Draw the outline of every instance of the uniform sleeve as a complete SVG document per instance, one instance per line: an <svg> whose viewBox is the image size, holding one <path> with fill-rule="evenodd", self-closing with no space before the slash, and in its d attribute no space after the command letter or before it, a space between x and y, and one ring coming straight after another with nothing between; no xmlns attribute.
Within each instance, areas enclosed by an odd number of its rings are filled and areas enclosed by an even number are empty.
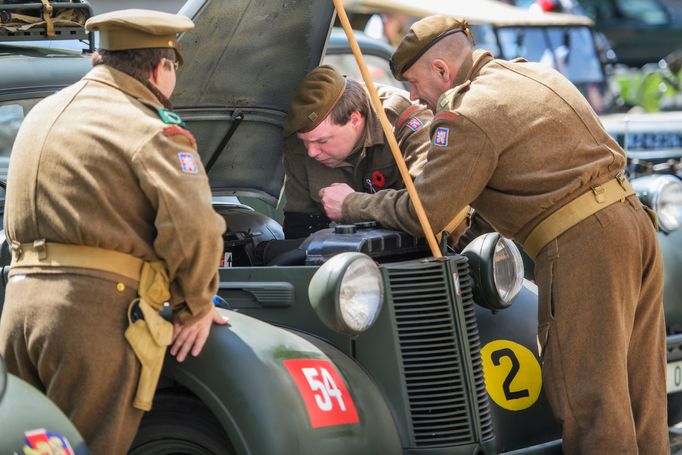
<svg viewBox="0 0 682 455"><path fill-rule="evenodd" d="M226 227L224 219L213 210L211 202L211 192L205 171L194 145L183 134L167 135L166 130L156 134L140 148L133 158L133 163L137 172L141 187L156 210L155 226L157 233L154 243L154 248L159 257L166 262L169 272L174 307L184 301L187 312L180 312L179 317L185 323L201 318L213 307L212 298L218 288L218 276L217 269L223 248L222 235Z"/></svg>
<svg viewBox="0 0 682 455"><path fill-rule="evenodd" d="M492 143L484 131L465 117L448 113L435 115L430 130L431 136L427 158L422 174L415 179L415 185L434 232L439 233L460 210L477 198L491 178L497 164L497 155ZM402 230L417 236L423 235L414 207L406 190L384 190L374 194L353 193L346 198L342 206L344 222L354 222L368 220L377 220L384 226Z"/></svg>
<svg viewBox="0 0 682 455"><path fill-rule="evenodd" d="M413 105L402 113L395 125L395 132L399 147L404 157L409 172L413 179L422 173L430 146L429 128L433 118L431 111L424 106L420 105Z"/></svg>

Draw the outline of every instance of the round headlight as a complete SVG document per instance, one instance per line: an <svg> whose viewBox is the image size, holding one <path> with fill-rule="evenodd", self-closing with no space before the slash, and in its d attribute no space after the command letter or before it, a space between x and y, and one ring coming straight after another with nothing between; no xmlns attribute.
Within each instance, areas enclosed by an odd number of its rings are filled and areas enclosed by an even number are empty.
<svg viewBox="0 0 682 455"><path fill-rule="evenodd" d="M308 294L311 304L322 321L331 329L344 333L356 335L370 328L379 316L384 297L383 281L377 264L369 257L361 253L346 252L336 255L323 264L314 275L310 282Z"/></svg>
<svg viewBox="0 0 682 455"><path fill-rule="evenodd" d="M657 216L660 229L669 233L679 228L682 223L682 181L677 177L670 175L651 175L631 180L631 184L641 201L655 211Z"/></svg>
<svg viewBox="0 0 682 455"><path fill-rule="evenodd" d="M520 291L523 283L524 271L522 258L518 248L512 241L504 237L500 237L496 244L493 259L493 274L496 290L500 299L505 302L511 302Z"/></svg>
<svg viewBox="0 0 682 455"><path fill-rule="evenodd" d="M473 289L474 299L479 305L492 310L498 310L506 308L512 304L522 287L524 274L523 262L520 251L513 241L503 237L498 233L494 232L477 237L461 253L468 258L470 271L474 284Z"/></svg>
<svg viewBox="0 0 682 455"><path fill-rule="evenodd" d="M378 267L375 262L368 257L362 257L354 261L348 266L339 286L339 306L341 315L346 325L355 332L363 332L372 325L378 316L383 300L383 285Z"/></svg>

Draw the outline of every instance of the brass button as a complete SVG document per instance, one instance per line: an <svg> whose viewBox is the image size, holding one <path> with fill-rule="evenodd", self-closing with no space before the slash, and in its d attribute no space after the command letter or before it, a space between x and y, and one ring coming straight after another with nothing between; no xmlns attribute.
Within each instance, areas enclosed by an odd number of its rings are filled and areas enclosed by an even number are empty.
<svg viewBox="0 0 682 455"><path fill-rule="evenodd" d="M122 292L124 291L126 287L124 283L120 282L116 284L116 287L117 291Z"/></svg>

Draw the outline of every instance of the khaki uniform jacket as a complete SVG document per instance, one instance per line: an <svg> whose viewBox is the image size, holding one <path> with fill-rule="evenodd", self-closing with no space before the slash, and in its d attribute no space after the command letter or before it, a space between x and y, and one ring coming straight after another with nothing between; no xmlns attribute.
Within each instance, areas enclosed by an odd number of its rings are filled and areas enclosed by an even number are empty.
<svg viewBox="0 0 682 455"><path fill-rule="evenodd" d="M404 185L385 137L378 117L370 105L363 141L351 154L346 161L336 167L331 168L308 156L306 149L302 142L295 134L286 139L284 153L284 164L286 175L285 193L286 198L285 211L309 214L325 213L318 194L319 190L334 183L346 183L356 191L371 193L387 188L403 188ZM422 171L429 146L428 126L432 118L432 113L425 106L413 103L409 99L409 94L403 90L387 86L378 86L377 91L388 119L393 126L397 141L411 175L414 179Z"/></svg>
<svg viewBox="0 0 682 455"><path fill-rule="evenodd" d="M173 305L185 301L191 314L181 313L181 319L200 317L212 308L212 295L217 291L217 268L223 245L221 235L225 229L225 221L212 209L210 188L193 137L179 126L164 123L155 109L163 107L155 96L139 81L110 67L99 65L91 70L82 80L43 100L28 114L16 139L9 168L4 223L8 239L28 244L38 239L67 244L84 245L123 252L145 260L165 260L169 270ZM91 275L108 273L76 269L69 272ZM52 268L30 270L39 273L60 272Z"/></svg>
<svg viewBox="0 0 682 455"><path fill-rule="evenodd" d="M532 229L544 218L594 185L602 184L623 170L625 159L623 150L605 131L597 116L577 89L558 72L541 64L493 59L489 52L477 50L459 71L453 88L442 95L430 129L432 139L423 173L414 181L434 232L439 232L468 203L502 235L523 242ZM385 190L373 196L356 192L347 197L342 208L345 222L375 219L384 225L420 235L422 231L412 204L406 191Z"/></svg>

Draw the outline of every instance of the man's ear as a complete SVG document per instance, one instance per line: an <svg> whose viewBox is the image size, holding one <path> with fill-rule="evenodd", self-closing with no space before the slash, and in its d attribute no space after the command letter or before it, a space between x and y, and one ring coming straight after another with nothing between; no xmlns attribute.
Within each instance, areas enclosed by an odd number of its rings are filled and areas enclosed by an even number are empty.
<svg viewBox="0 0 682 455"><path fill-rule="evenodd" d="M149 78L151 82L155 83L158 81L158 77L159 73L163 70L164 59L160 59L159 63L154 67L153 67Z"/></svg>
<svg viewBox="0 0 682 455"><path fill-rule="evenodd" d="M356 128L362 125L362 121L363 117L361 113L359 111L355 111L351 113L349 120L352 126Z"/></svg>
<svg viewBox="0 0 682 455"><path fill-rule="evenodd" d="M432 75L440 82L444 84L449 84L451 75L450 68L444 60L437 58L432 61L431 64Z"/></svg>

